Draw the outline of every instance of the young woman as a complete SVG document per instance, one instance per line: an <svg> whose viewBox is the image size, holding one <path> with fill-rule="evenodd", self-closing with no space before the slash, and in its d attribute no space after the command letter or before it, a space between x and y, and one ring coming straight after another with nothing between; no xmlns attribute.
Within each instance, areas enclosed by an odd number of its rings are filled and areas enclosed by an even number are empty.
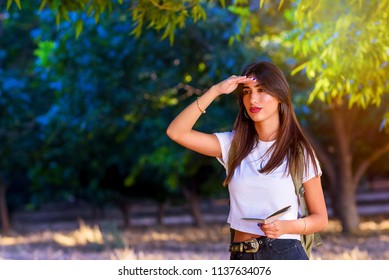
<svg viewBox="0 0 389 280"><path fill-rule="evenodd" d="M230 246L231 259L308 259L300 241L300 234L309 234L323 230L329 222L321 184L321 170L312 148L304 136L296 118L292 105L289 86L284 75L274 64L267 62L260 62L247 66L241 76L232 76L213 86L200 97L186 108L172 121L167 130L167 135L173 140L189 149L208 156L216 157L225 168L227 174L224 185L228 185L230 197L230 210L228 222L234 231L233 241ZM196 122L215 98L223 94L227 94L237 92L239 108L233 131L210 134L200 132L193 129ZM299 204L291 175L303 158L300 169L303 170L302 179L309 216L299 219ZM241 219L247 217L266 217L278 210L290 205L289 211L277 220L269 224L259 224Z"/></svg>

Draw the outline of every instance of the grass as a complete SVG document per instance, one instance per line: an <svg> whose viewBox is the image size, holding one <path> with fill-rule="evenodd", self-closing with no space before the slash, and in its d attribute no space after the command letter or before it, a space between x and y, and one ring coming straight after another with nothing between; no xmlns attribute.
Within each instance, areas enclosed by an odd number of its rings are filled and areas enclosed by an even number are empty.
<svg viewBox="0 0 389 280"><path fill-rule="evenodd" d="M134 227L127 230L121 230L116 226L108 223L102 224L88 224L80 220L77 228L73 230L46 230L42 232L32 232L0 237L0 259L27 259L31 260L46 259L83 259L96 260L100 259L107 260L186 259L229 259L227 248L229 237L229 227L224 224L208 224L205 228L201 229L189 225L159 226L152 227L142 226ZM345 236L341 234L341 227L338 220L330 220L328 228L322 234L324 244L313 251L312 258L318 260L322 259L331 260L366 260L389 259L389 219L382 216L363 220L360 225L360 234L351 236Z"/></svg>

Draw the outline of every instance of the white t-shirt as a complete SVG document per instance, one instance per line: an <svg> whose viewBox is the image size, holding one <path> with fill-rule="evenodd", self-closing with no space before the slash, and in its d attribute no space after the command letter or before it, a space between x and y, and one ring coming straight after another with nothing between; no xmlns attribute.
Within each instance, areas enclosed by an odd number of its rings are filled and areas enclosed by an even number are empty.
<svg viewBox="0 0 389 280"><path fill-rule="evenodd" d="M230 195L230 210L227 222L229 223L232 228L240 231L264 236L265 235L255 222L244 221L242 218L247 217L256 217L265 218L274 212L291 204L291 209L279 220L290 220L297 219L299 210L298 199L295 193L295 188L291 176L284 171L287 166L286 157L282 164L275 170L268 174L263 174L257 171L265 166L267 162L271 157L271 153L265 156L266 152L275 141L265 142L259 140L258 144L253 150L241 163L235 170L228 187ZM215 133L220 143L222 151L222 158L217 158L227 171L228 154L233 136L233 132L223 132L221 133ZM307 172L304 172L302 182L304 183L316 175L311 161ZM287 239L300 239L300 235L296 234L284 234L278 238ZM318 170L320 176L321 170L318 164Z"/></svg>

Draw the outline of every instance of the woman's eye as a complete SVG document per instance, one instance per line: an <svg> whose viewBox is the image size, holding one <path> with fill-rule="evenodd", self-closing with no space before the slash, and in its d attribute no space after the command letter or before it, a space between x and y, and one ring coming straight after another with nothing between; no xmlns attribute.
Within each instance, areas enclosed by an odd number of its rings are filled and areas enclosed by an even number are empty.
<svg viewBox="0 0 389 280"><path fill-rule="evenodd" d="M262 88L258 88L258 92L266 92L266 90Z"/></svg>
<svg viewBox="0 0 389 280"><path fill-rule="evenodd" d="M247 94L251 93L249 92L251 91L247 89L243 89L243 91L242 91L244 95Z"/></svg>

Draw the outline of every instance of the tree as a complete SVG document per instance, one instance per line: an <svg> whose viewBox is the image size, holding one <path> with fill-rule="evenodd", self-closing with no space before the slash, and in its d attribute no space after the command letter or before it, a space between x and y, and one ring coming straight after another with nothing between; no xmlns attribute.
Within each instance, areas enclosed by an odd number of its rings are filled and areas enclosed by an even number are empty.
<svg viewBox="0 0 389 280"><path fill-rule="evenodd" d="M170 42L173 43L176 29L184 27L187 21L193 20L194 22L206 19L206 13L203 6L209 3L219 2L225 8L225 0L221 0L217 1L213 0L187 0L183 1L171 0L163 1L151 0L129 1L118 0L116 1L108 0L90 1L86 0L80 1L58 0L41 0L39 7L40 12L47 7L55 13L56 23L58 27L61 21L65 20L73 23L77 38L81 34L84 24L84 19L83 15L92 18L98 23L102 15L107 12L111 12L118 3L123 15L128 15L134 25L129 31L138 38L141 35L145 28L152 29L162 32L162 38L169 38ZM7 10L13 5L21 9L24 1L20 0L7 0ZM74 12L78 13L78 17L73 17ZM36 4L38 9L38 2Z"/></svg>
<svg viewBox="0 0 389 280"><path fill-rule="evenodd" d="M362 1L352 0L338 1L335 6L332 0L303 0L277 3L263 0L258 1L238 0L228 5L223 1L218 2L239 16L237 32L230 38L240 40L245 33L263 35L264 30L269 33L266 41L261 41L262 47L271 41L275 42L272 46L281 45L281 51L292 50L290 65L295 67L291 74L296 74L300 71L315 83L307 101L318 100L328 108L327 112L331 117L335 134L336 154L332 155L323 147L316 145L319 156L330 179L333 191L339 199L336 203L344 231L353 232L358 230L359 218L355 201L355 194L359 182L373 162L389 151L389 144L384 144L358 163L355 156L356 151L352 141L355 132L350 129L356 126L357 118L349 118L360 115L352 113L363 109L382 106L382 97L388 94L389 26L388 20L389 0ZM175 29L183 27L187 21L195 21L206 18L204 3L215 3L211 1L180 1L176 8L174 0L160 2L146 1L122 2L131 6L132 20L135 25L134 34L140 36L144 26L160 31L163 38L169 37L171 42L174 40ZM106 7L111 7L107 1L101 6L80 5L71 9L66 6L65 1L54 1L62 4L50 7L57 15L57 19L67 19L67 11L87 11L88 16L94 12L97 19L100 11L104 11ZM281 14L286 19L280 27L266 25L269 16L279 18ZM382 131L389 131L389 112L384 112L380 119ZM79 35L83 25L76 19L76 34ZM337 164L332 164L332 160L335 155ZM21 2L9 0L8 4Z"/></svg>
<svg viewBox="0 0 389 280"><path fill-rule="evenodd" d="M275 46L284 54L290 51L291 65L295 65L291 73L295 80L299 71L313 82L313 87L309 94L308 103L319 102L321 112L325 113L332 125L325 130L312 132L307 129L307 133L315 147L324 169L325 174L329 177L331 191L336 212L342 223L343 231L349 233L358 231L359 219L355 196L358 185L370 166L382 156L389 153L389 148L387 132L389 132L389 113L387 109L387 98L389 91L389 46L389 24L388 19L389 1L358 1L348 0L340 1L334 6L333 1L322 0L318 1L304 0L293 2L282 11L287 22L282 30L270 30L258 40L270 50L274 52ZM330 142L317 136L324 133L334 136ZM374 118L367 118L366 113L374 109ZM252 11L247 17L256 17ZM370 139L375 139L375 143L371 143ZM268 4L267 9L273 8Z"/></svg>
<svg viewBox="0 0 389 280"><path fill-rule="evenodd" d="M8 233L11 229L10 215L15 208L23 206L28 201L24 198L28 192L27 188L17 186L14 179L16 174L22 174L25 178L28 169L34 160L34 152L42 143L40 136L40 126L36 119L49 108L53 96L48 93L48 88L43 84L39 84L33 73L34 57L33 52L35 46L29 38L30 31L36 24L36 16L26 8L24 17L19 18L17 13L9 13L6 17L4 11L0 12L0 30L1 34L0 49L0 161L0 218L2 231Z"/></svg>
<svg viewBox="0 0 389 280"><path fill-rule="evenodd" d="M236 17L221 8L209 9L212 19L197 26L191 24L176 34L176 44L172 46L166 41L159 41L159 34L152 30L145 31L138 40L122 31L129 29L129 21L116 10L110 16L102 15L99 26L95 26L90 19L84 18L84 34L77 39L68 31L70 23L64 22L57 33L51 28L53 20L47 11L41 13L40 30L34 32L38 46L36 53L36 73L57 94L57 100L45 117L45 138L49 140L36 163L33 175L37 194L41 195L48 184L53 190L50 194L74 195L83 192L92 194L87 198L101 204L107 202L107 189L114 190L104 175L105 170L116 170L129 174L124 182L115 184L121 192L131 196L141 193L144 197L164 200L167 196L181 192L185 195L198 225L203 224L199 209L199 195L222 191L221 184L216 184L214 176L205 176L203 171L211 172L217 169L214 159L194 159L193 153L171 142L164 133L168 124L181 107L192 101L195 95L201 93L201 89L207 88L215 79L219 80L236 72L236 65L243 65L259 54L255 51L250 51L243 45L232 50L224 48L232 32L229 23ZM218 115L219 119L212 123L214 130L227 122L225 106L228 102L221 101L207 116ZM79 186L77 170L83 170L83 184ZM165 190L163 197L155 190ZM100 188L102 180L106 186L104 190Z"/></svg>
<svg viewBox="0 0 389 280"><path fill-rule="evenodd" d="M382 106L382 96L389 94L389 66L387 62L389 58L389 25L388 21L389 1L340 1L335 8L330 1L301 1L296 11L296 27L292 41L296 55L302 62L293 72L304 70L307 76L315 81L315 85L310 95L309 103L316 98L327 105L328 112L331 117L336 138L336 164L331 164L331 157L327 150L319 145L316 147L324 164L325 171L329 175L335 195L341 221L345 232L353 232L358 230L359 221L355 196L357 188L363 176L371 164L389 151L389 142L384 142L379 145L370 146L369 153L362 159L356 156L362 151L355 140L367 136L363 130L361 109L373 109ZM387 120L382 115L376 117L382 121L389 128ZM375 128L378 130L379 122Z"/></svg>

